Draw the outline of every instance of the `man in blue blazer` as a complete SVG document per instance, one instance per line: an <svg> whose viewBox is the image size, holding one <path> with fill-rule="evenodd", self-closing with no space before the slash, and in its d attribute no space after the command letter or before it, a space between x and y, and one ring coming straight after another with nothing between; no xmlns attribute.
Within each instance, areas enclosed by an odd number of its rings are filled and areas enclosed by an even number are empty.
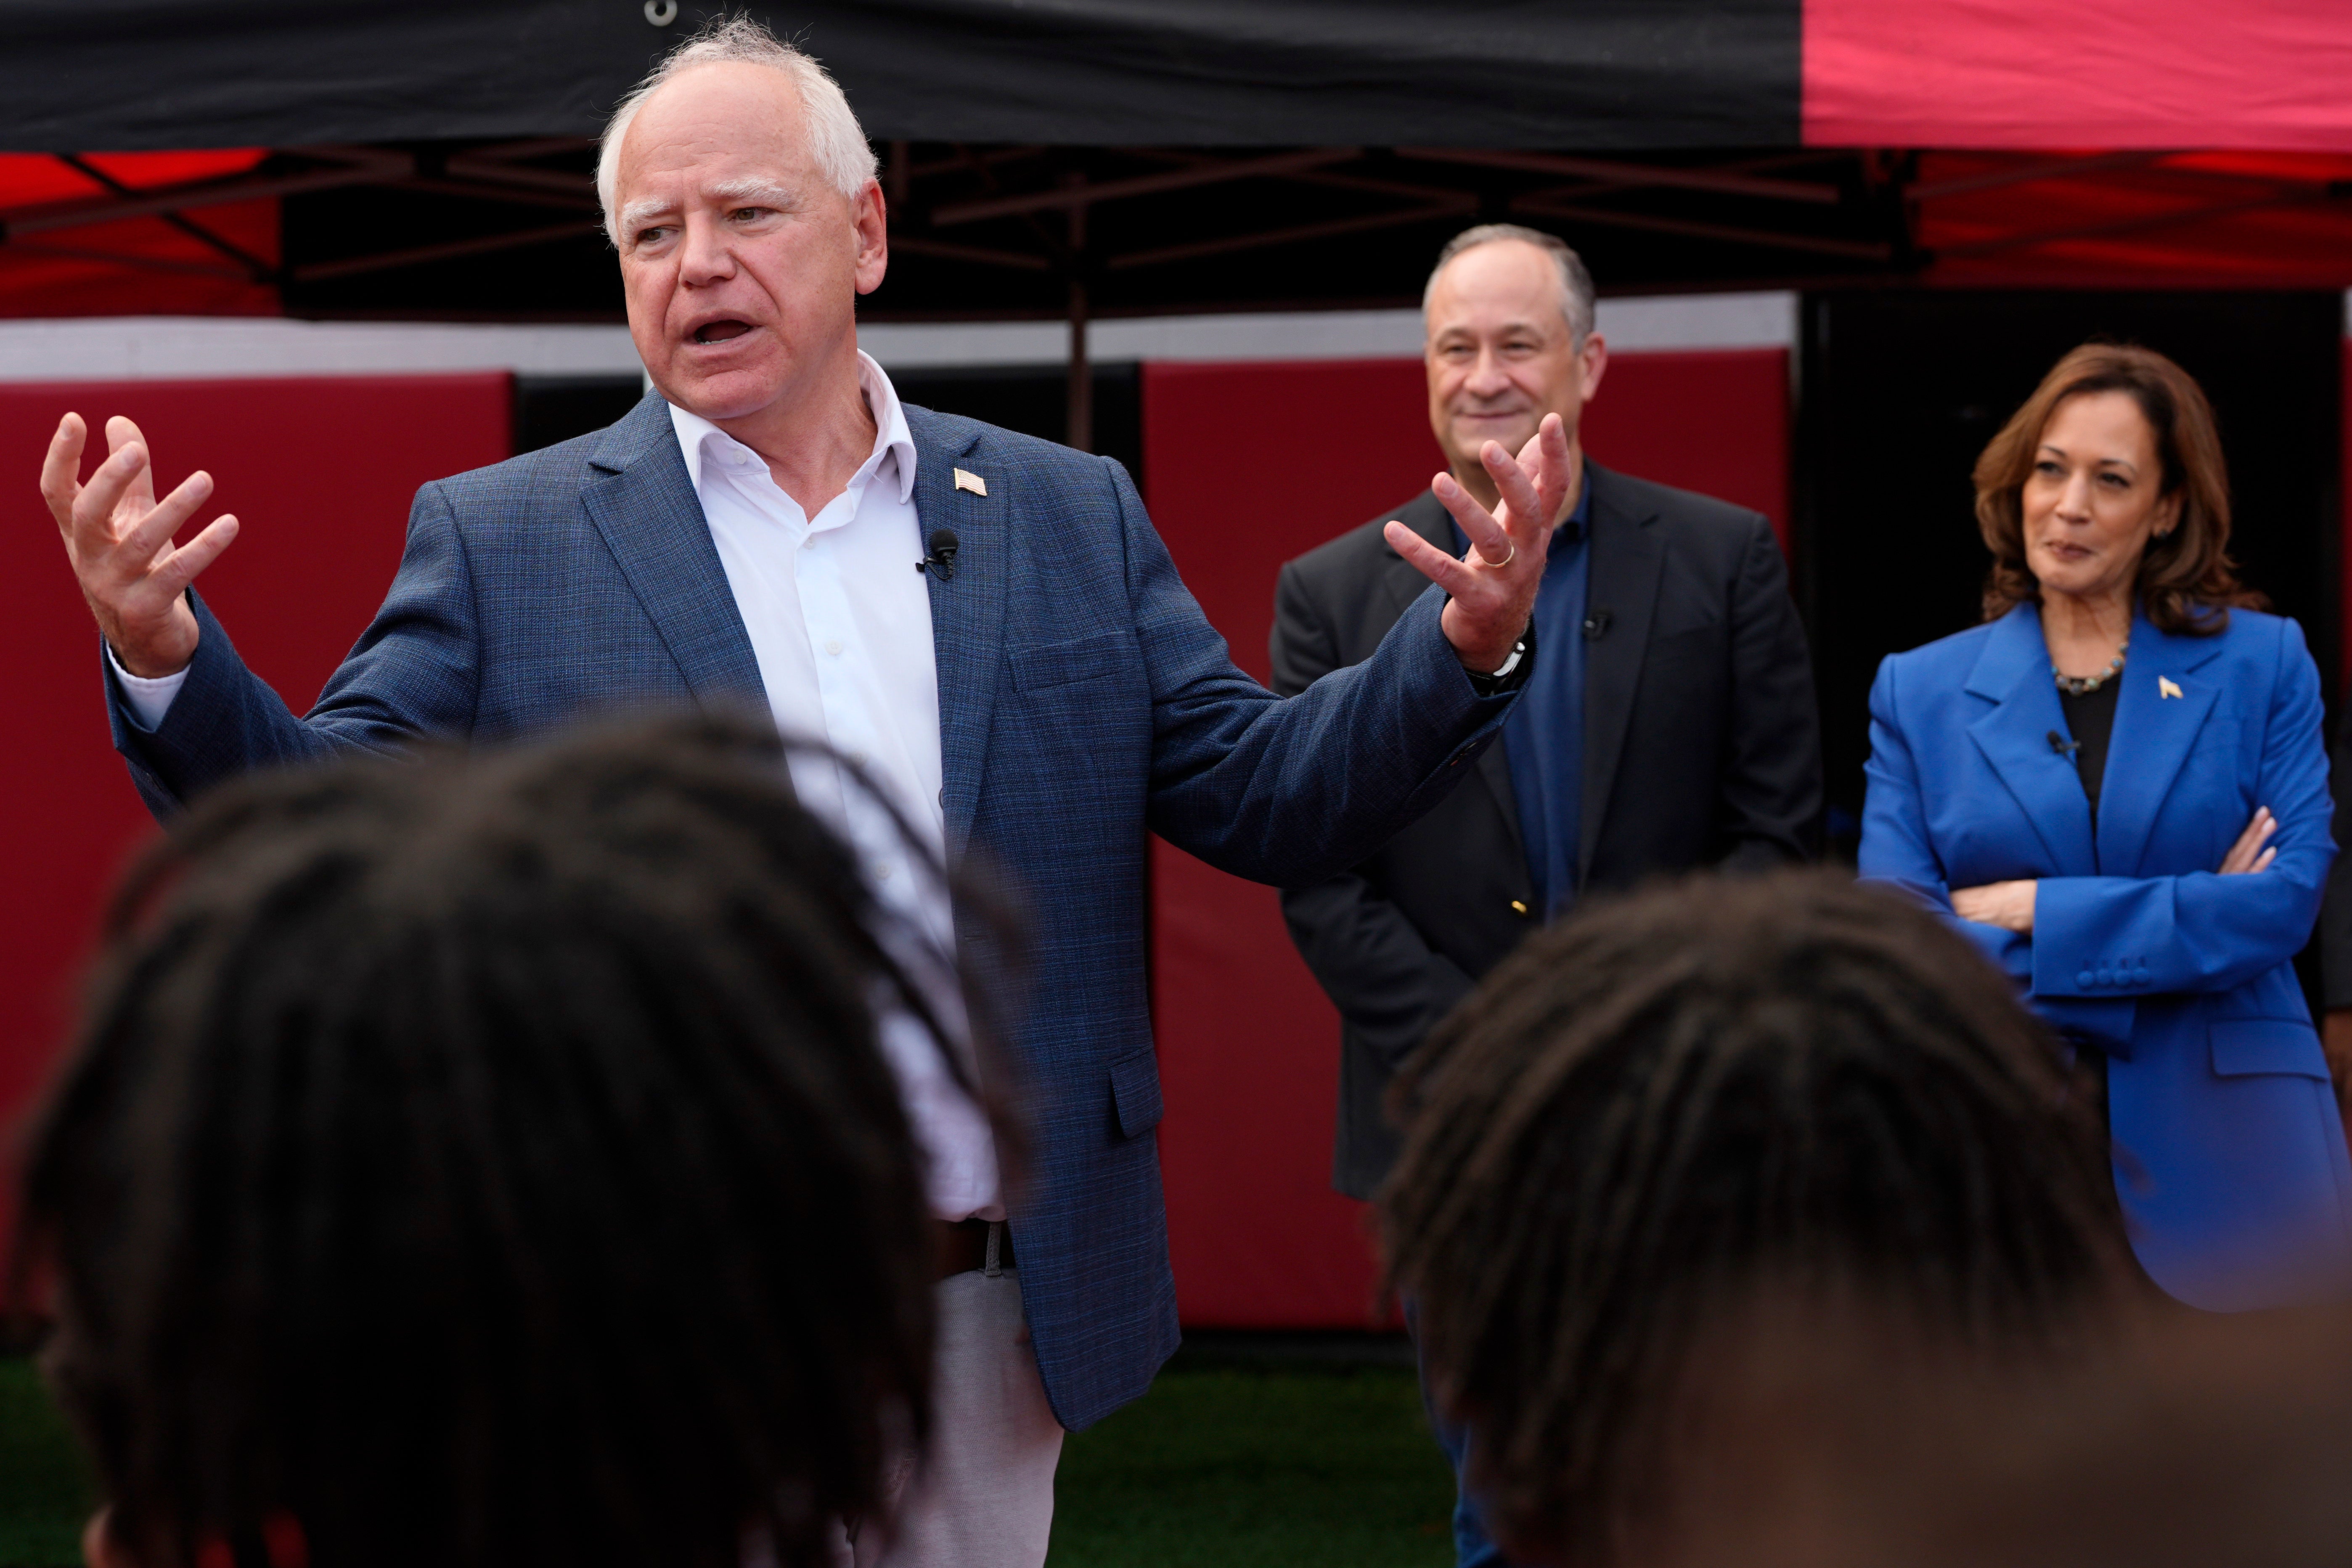
<svg viewBox="0 0 2352 1568"><path fill-rule="evenodd" d="M882 281L887 234L872 155L838 90L814 64L748 22L730 23L678 51L615 114L598 174L637 344L657 391L611 429L423 489L390 596L310 713L299 719L249 670L189 584L235 537L233 517L172 545L211 489L201 472L157 505L144 439L126 420L109 425L111 456L78 487L82 424L66 416L43 479L101 632L115 741L158 815L244 770L442 736L496 742L625 707L761 705L866 763L880 792L950 859L980 853L1010 876L1031 910L1025 988L1005 1009L1034 1146L1025 1185L1001 1194L987 1138L910 1087L909 1110L930 1151L943 1255L938 1432L894 1542L845 1542L845 1561L982 1564L1041 1563L1059 1439L1141 1394L1178 1339L1154 1139L1161 1110L1145 988L1143 852L1152 830L1228 871L1277 884L1308 883L1356 862L1443 795L1492 742L1534 655L1526 629L1569 466L1557 418L1516 460L1490 443L1486 456L1506 503L1498 519L1444 477L1438 487L1473 546L1458 560L1404 531L1398 548L1435 581L1368 661L1282 700L1239 672L1175 572L1118 464L898 402L884 374L856 350L855 299Z"/></svg>

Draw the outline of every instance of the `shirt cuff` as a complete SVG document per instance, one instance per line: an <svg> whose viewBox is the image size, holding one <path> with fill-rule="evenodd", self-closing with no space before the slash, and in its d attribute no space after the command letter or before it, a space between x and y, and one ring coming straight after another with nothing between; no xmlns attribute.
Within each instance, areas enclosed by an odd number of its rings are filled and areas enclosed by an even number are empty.
<svg viewBox="0 0 2352 1568"><path fill-rule="evenodd" d="M151 732L159 728L189 674L187 668L161 678L150 679L136 677L123 668L109 643L105 650L109 664L123 690L131 717L142 729Z"/></svg>

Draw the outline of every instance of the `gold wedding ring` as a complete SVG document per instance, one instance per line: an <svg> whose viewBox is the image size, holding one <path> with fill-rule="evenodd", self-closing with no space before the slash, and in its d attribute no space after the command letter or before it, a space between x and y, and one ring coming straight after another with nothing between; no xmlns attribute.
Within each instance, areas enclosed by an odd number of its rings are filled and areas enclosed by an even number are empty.
<svg viewBox="0 0 2352 1568"><path fill-rule="evenodd" d="M1486 559L1482 552L1478 552L1481 562L1491 569L1499 570L1508 566L1516 557L1517 550L1515 541L1509 552L1502 562L1494 562Z"/></svg>

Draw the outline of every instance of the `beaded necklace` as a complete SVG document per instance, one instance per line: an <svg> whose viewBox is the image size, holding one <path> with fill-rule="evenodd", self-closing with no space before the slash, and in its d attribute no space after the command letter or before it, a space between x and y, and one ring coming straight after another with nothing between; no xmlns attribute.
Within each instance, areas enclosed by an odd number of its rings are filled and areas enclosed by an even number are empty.
<svg viewBox="0 0 2352 1568"><path fill-rule="evenodd" d="M2081 696L2095 692L2124 668L2128 647L2128 633L2116 653L2116 655L2105 670L2095 676L2084 678L2071 677L2058 671L2053 662L2052 670L2057 688L2069 695Z"/></svg>

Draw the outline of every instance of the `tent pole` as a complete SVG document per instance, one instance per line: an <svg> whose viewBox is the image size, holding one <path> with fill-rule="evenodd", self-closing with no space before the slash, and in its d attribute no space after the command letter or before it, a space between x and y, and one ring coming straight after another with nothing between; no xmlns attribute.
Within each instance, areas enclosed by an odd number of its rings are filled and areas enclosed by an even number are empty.
<svg viewBox="0 0 2352 1568"><path fill-rule="evenodd" d="M1088 204L1082 200L1072 205L1067 212L1069 344L1066 444L1089 454L1094 450L1092 376L1087 341L1089 306L1087 260ZM1087 184L1084 172L1074 170L1064 173L1060 184L1066 189L1081 189Z"/></svg>
<svg viewBox="0 0 2352 1568"><path fill-rule="evenodd" d="M1069 353L1067 376L1066 444L1083 452L1094 450L1092 379L1087 342L1088 304L1086 282L1074 278L1069 286Z"/></svg>

